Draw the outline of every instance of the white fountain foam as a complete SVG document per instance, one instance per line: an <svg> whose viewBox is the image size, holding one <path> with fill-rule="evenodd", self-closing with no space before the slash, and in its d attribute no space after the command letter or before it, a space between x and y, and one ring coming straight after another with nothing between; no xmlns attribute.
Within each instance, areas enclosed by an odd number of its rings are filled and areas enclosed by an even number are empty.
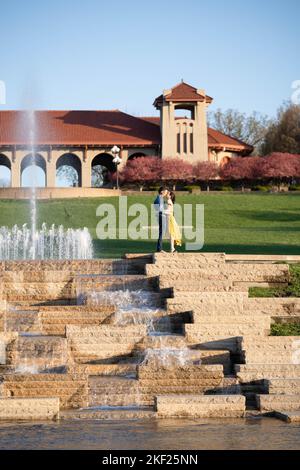
<svg viewBox="0 0 300 470"><path fill-rule="evenodd" d="M81 229L66 229L62 226L56 227L53 224L49 230L45 224L42 224L42 228L34 232L24 224L21 228L16 225L11 229L4 227L0 227L0 260L13 260L38 259L42 260L51 259L93 259L93 249L92 238L87 228Z"/></svg>
<svg viewBox="0 0 300 470"><path fill-rule="evenodd" d="M154 323L158 310L155 305L151 296L151 292L140 290L134 291L126 290L91 292L89 295L89 300L92 305L109 305L114 306L116 310L114 319L114 323L117 325L123 326L131 324L137 325L142 324L146 325L149 333L154 332ZM80 302L84 302L84 294L80 293L79 296Z"/></svg>
<svg viewBox="0 0 300 470"><path fill-rule="evenodd" d="M149 348L145 350L144 354L144 358L141 364L150 364L156 368L160 367L164 367L183 366L192 363L191 356L191 351L187 348L174 348L163 347L159 348Z"/></svg>

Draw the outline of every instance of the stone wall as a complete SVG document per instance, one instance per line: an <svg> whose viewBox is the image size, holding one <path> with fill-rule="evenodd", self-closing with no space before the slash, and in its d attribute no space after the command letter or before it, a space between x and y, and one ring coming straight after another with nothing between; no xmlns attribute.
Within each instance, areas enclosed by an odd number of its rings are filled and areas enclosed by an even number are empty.
<svg viewBox="0 0 300 470"><path fill-rule="evenodd" d="M0 398L0 420L18 421L23 420L34 420L59 419L59 398Z"/></svg>

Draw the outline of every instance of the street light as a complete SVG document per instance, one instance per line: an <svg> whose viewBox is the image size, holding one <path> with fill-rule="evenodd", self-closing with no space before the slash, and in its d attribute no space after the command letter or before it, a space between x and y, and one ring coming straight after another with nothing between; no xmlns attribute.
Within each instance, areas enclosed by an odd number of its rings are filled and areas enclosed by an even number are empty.
<svg viewBox="0 0 300 470"><path fill-rule="evenodd" d="M119 183L118 170L118 166L121 162L122 160L119 155L121 149L118 146L114 145L111 150L111 154L112 152L114 159L113 157L113 162L116 166L117 182L117 189L119 189Z"/></svg>

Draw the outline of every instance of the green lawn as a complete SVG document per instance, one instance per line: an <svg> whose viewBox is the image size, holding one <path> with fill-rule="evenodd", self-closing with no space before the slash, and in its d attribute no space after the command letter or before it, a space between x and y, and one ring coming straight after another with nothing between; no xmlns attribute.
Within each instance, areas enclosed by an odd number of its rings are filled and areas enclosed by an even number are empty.
<svg viewBox="0 0 300 470"><path fill-rule="evenodd" d="M204 204L205 212L205 240L204 251L219 251L229 253L300 254L300 194L229 194L220 192L220 194L186 195L178 197L177 203ZM44 221L48 224L62 224L66 227L88 227L94 237L95 255L101 257L118 257L127 252L150 252L155 250L155 242L146 240L96 240L96 226L100 219L96 215L96 209L100 203L113 203L117 208L118 198L112 198L51 200L38 202L38 221L39 225ZM0 200L0 225L11 226L16 223L20 225L29 221L29 201ZM149 206L153 200L153 196L128 196L128 205L135 203L143 203Z"/></svg>

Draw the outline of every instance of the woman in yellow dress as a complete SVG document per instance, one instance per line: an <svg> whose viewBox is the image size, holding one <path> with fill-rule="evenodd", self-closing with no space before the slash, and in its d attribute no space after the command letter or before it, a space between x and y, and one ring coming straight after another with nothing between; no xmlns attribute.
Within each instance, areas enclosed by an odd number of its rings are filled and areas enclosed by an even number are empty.
<svg viewBox="0 0 300 470"><path fill-rule="evenodd" d="M181 246L181 233L178 225L174 216L175 193L171 191L172 192L168 192L167 197L167 209L165 212L167 216L168 232L168 233L170 240L170 249L171 253L177 252L175 246Z"/></svg>

